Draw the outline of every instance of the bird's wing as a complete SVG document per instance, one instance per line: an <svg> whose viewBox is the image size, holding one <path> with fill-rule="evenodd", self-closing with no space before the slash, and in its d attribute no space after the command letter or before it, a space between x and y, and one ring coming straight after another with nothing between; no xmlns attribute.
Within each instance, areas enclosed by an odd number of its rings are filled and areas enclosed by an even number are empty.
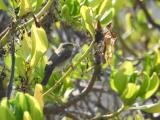
<svg viewBox="0 0 160 120"><path fill-rule="evenodd" d="M48 59L48 62L45 67L45 70L43 79L41 83L42 85L46 85L47 84L50 77L56 65L55 62L58 57L59 56L55 53L51 54L53 55Z"/></svg>

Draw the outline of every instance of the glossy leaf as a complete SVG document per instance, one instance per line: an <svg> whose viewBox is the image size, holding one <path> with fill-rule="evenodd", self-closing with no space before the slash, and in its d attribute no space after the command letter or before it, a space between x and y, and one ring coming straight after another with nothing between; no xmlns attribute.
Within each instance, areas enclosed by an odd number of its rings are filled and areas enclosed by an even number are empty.
<svg viewBox="0 0 160 120"><path fill-rule="evenodd" d="M92 37L93 38L94 38L94 34L95 34L94 28L92 24L93 21L91 15L90 16L90 11L89 7L85 6L82 6L80 10L81 15L84 21L85 26L87 30L88 30Z"/></svg>
<svg viewBox="0 0 160 120"><path fill-rule="evenodd" d="M103 16L102 14L102 18L101 16L100 21L103 26L106 26L112 19L114 15L113 16L114 12L114 8L111 8L105 12Z"/></svg>
<svg viewBox="0 0 160 120"><path fill-rule="evenodd" d="M145 72L143 72L143 79L141 81L140 89L138 95L141 97L145 96L143 95L146 94L147 91L150 83L150 79L148 74Z"/></svg>
<svg viewBox="0 0 160 120"><path fill-rule="evenodd" d="M131 75L134 69L132 63L130 62L124 62L120 67L120 69L119 70L115 70L115 71L112 75L110 82L111 88L117 92L121 95L126 88L127 85L129 80L129 75Z"/></svg>
<svg viewBox="0 0 160 120"><path fill-rule="evenodd" d="M132 15L129 11L129 13L127 13L125 17L126 25L126 32L132 31L130 30L133 29L132 26Z"/></svg>
<svg viewBox="0 0 160 120"><path fill-rule="evenodd" d="M4 4L4 0L0 0L0 10L8 11L6 10L8 10L6 5Z"/></svg>
<svg viewBox="0 0 160 120"><path fill-rule="evenodd" d="M12 110L10 107L11 107L7 99L8 98L3 98L0 104L0 116L2 120L16 120Z"/></svg>
<svg viewBox="0 0 160 120"><path fill-rule="evenodd" d="M20 9L18 14L19 16L23 16L31 12L32 10L32 4L30 0L21 0L20 3Z"/></svg>
<svg viewBox="0 0 160 120"><path fill-rule="evenodd" d="M130 76L129 78L129 82L133 83L137 83L136 82L138 75L138 71L134 71Z"/></svg>
<svg viewBox="0 0 160 120"><path fill-rule="evenodd" d="M156 73L153 73L153 74L150 79L149 81L149 85L147 91L146 89L146 94L144 95L144 99L148 99L150 97L156 92L159 87L160 81Z"/></svg>
<svg viewBox="0 0 160 120"><path fill-rule="evenodd" d="M133 83L128 83L126 88L121 97L125 104L129 105L134 103L137 97L137 94L139 90L140 86Z"/></svg>
<svg viewBox="0 0 160 120"><path fill-rule="evenodd" d="M84 21L88 23L88 24L92 24L92 19L90 14L90 10L89 7L85 6L82 6L80 10L81 15Z"/></svg>
<svg viewBox="0 0 160 120"><path fill-rule="evenodd" d="M98 14L99 14L100 18L101 18L108 9L112 7L112 1L110 0L103 0L103 1L100 6Z"/></svg>
<svg viewBox="0 0 160 120"><path fill-rule="evenodd" d="M34 25L36 24L33 24L31 29L31 33L32 47L31 62L31 66L33 66L37 65L38 61L39 63L40 57L41 59L44 53L45 53L48 48L48 41L47 36L45 30L41 27L39 28Z"/></svg>
<svg viewBox="0 0 160 120"><path fill-rule="evenodd" d="M21 55L21 57L24 61L29 62L31 55L31 46L32 48L31 43L31 39L28 35L26 31L25 32L23 35L23 41L22 39L21 44L19 48L17 48L17 52L16 52L20 57Z"/></svg>

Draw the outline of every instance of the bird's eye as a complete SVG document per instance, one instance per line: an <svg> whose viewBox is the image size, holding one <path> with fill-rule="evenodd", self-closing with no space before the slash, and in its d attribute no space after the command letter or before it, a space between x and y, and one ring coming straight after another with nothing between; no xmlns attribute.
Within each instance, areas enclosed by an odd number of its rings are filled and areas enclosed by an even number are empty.
<svg viewBox="0 0 160 120"><path fill-rule="evenodd" d="M69 56L66 55L63 57L67 58Z"/></svg>

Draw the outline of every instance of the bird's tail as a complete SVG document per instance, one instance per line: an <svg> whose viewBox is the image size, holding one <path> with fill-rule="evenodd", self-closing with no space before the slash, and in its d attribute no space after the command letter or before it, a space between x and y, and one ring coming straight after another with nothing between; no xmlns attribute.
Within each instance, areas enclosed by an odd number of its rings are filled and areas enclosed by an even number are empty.
<svg viewBox="0 0 160 120"><path fill-rule="evenodd" d="M45 71L45 73L43 79L41 83L43 86L47 85L48 82L53 71L53 69L56 67L51 66L53 67L49 66L46 66Z"/></svg>

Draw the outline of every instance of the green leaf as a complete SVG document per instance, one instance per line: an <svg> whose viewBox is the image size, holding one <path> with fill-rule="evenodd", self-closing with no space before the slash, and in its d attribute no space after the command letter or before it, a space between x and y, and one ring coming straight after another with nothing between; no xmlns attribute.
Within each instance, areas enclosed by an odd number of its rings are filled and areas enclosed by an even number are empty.
<svg viewBox="0 0 160 120"><path fill-rule="evenodd" d="M70 9L69 8L65 3L62 7L61 14L63 18L63 19L68 20L69 20L70 16Z"/></svg>
<svg viewBox="0 0 160 120"><path fill-rule="evenodd" d="M85 22L91 25L92 23L92 18L90 14L90 10L89 7L85 6L83 6L80 8L80 12L82 17L84 21Z"/></svg>
<svg viewBox="0 0 160 120"><path fill-rule="evenodd" d="M11 106L8 100L6 99L8 98L3 98L0 104L0 116L2 120L16 120L12 110L11 107Z"/></svg>
<svg viewBox="0 0 160 120"><path fill-rule="evenodd" d="M140 120L144 119L142 116L142 114L138 114L138 112L135 116L135 120Z"/></svg>
<svg viewBox="0 0 160 120"><path fill-rule="evenodd" d="M36 7L35 12L36 12L40 9L42 5L46 0L37 0L36 3Z"/></svg>
<svg viewBox="0 0 160 120"><path fill-rule="evenodd" d="M138 71L135 71L130 75L129 82L134 83L135 83L138 76Z"/></svg>
<svg viewBox="0 0 160 120"><path fill-rule="evenodd" d="M93 39L95 35L95 33L94 28L91 24L87 23L85 23L85 26L87 30L88 30L92 37Z"/></svg>
<svg viewBox="0 0 160 120"><path fill-rule="evenodd" d="M70 12L72 16L74 16L78 15L80 11L80 7L78 2L76 1L74 1L72 5L72 8Z"/></svg>
<svg viewBox="0 0 160 120"><path fill-rule="evenodd" d="M137 94L139 90L140 86L133 83L129 83L128 82L127 87L123 93L121 97L125 104L130 105L134 103L137 97Z"/></svg>
<svg viewBox="0 0 160 120"><path fill-rule="evenodd" d="M0 10L8 11L8 9L6 5L4 4L4 0L0 0Z"/></svg>
<svg viewBox="0 0 160 120"><path fill-rule="evenodd" d="M140 82L142 82L140 88L138 95L143 98L147 91L150 83L150 79L148 74L145 72L143 72L143 80Z"/></svg>
<svg viewBox="0 0 160 120"><path fill-rule="evenodd" d="M19 55L15 55L16 57L15 70L15 74L19 76L16 77L21 76L23 76L23 78L26 74L25 63L24 59L20 56Z"/></svg>
<svg viewBox="0 0 160 120"><path fill-rule="evenodd" d="M89 6L93 8L94 7L95 7L101 3L103 1L101 0L88 0L89 4Z"/></svg>
<svg viewBox="0 0 160 120"><path fill-rule="evenodd" d="M128 32L132 30L132 15L129 11L125 16L126 26L126 32Z"/></svg>
<svg viewBox="0 0 160 120"><path fill-rule="evenodd" d="M16 96L14 100L15 110L15 115L17 120L22 120L23 118L23 112L28 110L28 106L24 93L20 92L18 92L17 91Z"/></svg>
<svg viewBox="0 0 160 120"><path fill-rule="evenodd" d="M101 18L108 9L112 7L112 0L104 0L101 4L101 6L100 6L98 14L100 17Z"/></svg>
<svg viewBox="0 0 160 120"><path fill-rule="evenodd" d="M144 71L146 71L149 75L150 71L150 70L153 66L153 59L151 55L149 54L145 54L144 57L143 65Z"/></svg>
<svg viewBox="0 0 160 120"><path fill-rule="evenodd" d="M9 69L10 69L11 65L11 55L9 53L8 55L4 57L5 66Z"/></svg>
<svg viewBox="0 0 160 120"><path fill-rule="evenodd" d="M18 16L22 16L21 17L31 12L32 10L32 4L30 0L21 0L20 3L19 8L20 6Z"/></svg>
<svg viewBox="0 0 160 120"><path fill-rule="evenodd" d="M159 87L160 81L156 73L154 72L149 81L149 85L145 95L144 94L144 99L148 99L150 97L156 92Z"/></svg>
<svg viewBox="0 0 160 120"><path fill-rule="evenodd" d="M130 75L134 72L134 68L132 62L126 61L121 65L120 69L123 69L124 70L124 74L129 75Z"/></svg>
<svg viewBox="0 0 160 120"><path fill-rule="evenodd" d="M43 54L47 51L48 47L48 41L47 36L45 30L41 27L39 28L34 25L36 24L33 24L31 29L31 33L32 47L31 62L31 66L34 67L37 65L40 59L41 57L42 59Z"/></svg>
<svg viewBox="0 0 160 120"><path fill-rule="evenodd" d="M121 65L119 70L115 70L115 72L113 72L110 82L111 88L117 92L121 95L126 88L127 85L129 80L129 76L133 73L134 69L132 63L127 61L125 62Z"/></svg>
<svg viewBox="0 0 160 120"><path fill-rule="evenodd" d="M16 54L20 56L24 61L29 61L29 60L31 56L31 39L28 35L26 31L25 32L23 35L23 40L21 42L21 46L17 48L17 50Z"/></svg>
<svg viewBox="0 0 160 120"><path fill-rule="evenodd" d="M114 73L113 72L113 77L111 78L110 83L111 88L120 94L122 94L125 89L128 82L128 77L127 79L128 76L124 74L123 70L120 70L118 71Z"/></svg>
<svg viewBox="0 0 160 120"><path fill-rule="evenodd" d="M141 23L147 23L147 22L144 12L141 10L139 10L137 14L137 20Z"/></svg>
<svg viewBox="0 0 160 120"><path fill-rule="evenodd" d="M92 21L92 16L90 15L90 11L89 7L85 6L83 6L80 8L80 12L85 24L86 29L88 30L92 37L93 39L95 35L95 33L94 28L92 24L93 20Z"/></svg>
<svg viewBox="0 0 160 120"><path fill-rule="evenodd" d="M127 0L115 0L113 4L113 5L115 9L115 13L118 14L119 12L117 11L120 11L123 7L124 9L125 4L129 1Z"/></svg>
<svg viewBox="0 0 160 120"><path fill-rule="evenodd" d="M112 20L114 12L114 8L110 8L110 9L106 11L102 17L101 16L100 21L102 25L102 26L106 26L106 24L107 24Z"/></svg>

